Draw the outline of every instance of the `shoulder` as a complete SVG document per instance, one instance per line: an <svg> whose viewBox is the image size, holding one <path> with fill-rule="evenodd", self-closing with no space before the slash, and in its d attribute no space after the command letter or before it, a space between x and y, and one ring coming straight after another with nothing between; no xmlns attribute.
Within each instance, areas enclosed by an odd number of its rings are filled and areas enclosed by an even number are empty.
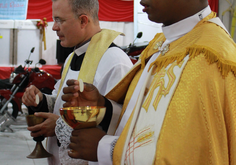
<svg viewBox="0 0 236 165"><path fill-rule="evenodd" d="M107 49L107 50L104 54L101 60L102 61L107 61L111 63L122 64L128 64L128 65L132 64L132 63L129 57L120 47L116 46L112 46Z"/></svg>
<svg viewBox="0 0 236 165"><path fill-rule="evenodd" d="M203 54L205 57L206 61L210 64L216 64L218 69L221 73L221 75L225 78L228 74L229 72L233 72L235 76L236 64L236 45L235 43L229 34L220 26L212 22L205 21L202 26L197 27L193 33L196 38L197 38L195 44L189 47L189 53L194 59L196 55Z"/></svg>
<svg viewBox="0 0 236 165"><path fill-rule="evenodd" d="M220 58L222 59L236 62L236 45L234 41L228 33L220 26L214 23L210 22L205 22L203 25L195 29L196 34L195 36L199 35L196 45L197 46L210 51Z"/></svg>

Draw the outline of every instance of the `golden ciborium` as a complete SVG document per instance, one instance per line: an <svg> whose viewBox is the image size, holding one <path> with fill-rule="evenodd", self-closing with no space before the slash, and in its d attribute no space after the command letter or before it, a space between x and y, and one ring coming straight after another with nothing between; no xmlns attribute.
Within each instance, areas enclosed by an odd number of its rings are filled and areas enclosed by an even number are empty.
<svg viewBox="0 0 236 165"><path fill-rule="evenodd" d="M30 155L29 155L26 157L32 159L43 158L50 157L53 155L49 153L45 150L45 149L42 144L43 139L44 141L44 136L40 136L38 137L34 137L33 140L36 141L36 145L33 151ZM30 126L28 127L32 126L42 123L45 119L41 117L38 117L34 115L27 115L26 118L27 125Z"/></svg>
<svg viewBox="0 0 236 165"><path fill-rule="evenodd" d="M60 113L62 118L68 125L74 129L88 128L92 127L96 127L102 120L105 114L106 108L107 107L99 106L80 106L76 107L70 107L62 108L60 109Z"/></svg>

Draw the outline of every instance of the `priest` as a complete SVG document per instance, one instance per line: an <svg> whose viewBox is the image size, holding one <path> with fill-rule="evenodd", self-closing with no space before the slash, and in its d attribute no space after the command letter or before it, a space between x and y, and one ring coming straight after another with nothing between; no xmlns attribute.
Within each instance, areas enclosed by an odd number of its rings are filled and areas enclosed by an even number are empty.
<svg viewBox="0 0 236 165"><path fill-rule="evenodd" d="M150 20L159 23L163 23L162 29L164 33L156 34L154 38L143 52L140 59L133 68L105 97L123 105L119 124L114 135L109 135L96 128L75 130L72 132L69 156L94 161L98 160L99 164L108 165L112 164L119 165L152 165L164 165L168 164L175 165L189 164L193 165L226 164L236 164L236 117L236 45L220 20L210 8L207 0L141 0L140 4L144 6L143 11L147 13ZM76 106L85 104L84 99L91 104L100 105L105 105L104 98L93 88L95 98L86 93L86 88L91 90L91 85L85 85L85 92L79 93L79 81L71 80L67 82L68 87L64 88L62 99L67 102L63 106Z"/></svg>

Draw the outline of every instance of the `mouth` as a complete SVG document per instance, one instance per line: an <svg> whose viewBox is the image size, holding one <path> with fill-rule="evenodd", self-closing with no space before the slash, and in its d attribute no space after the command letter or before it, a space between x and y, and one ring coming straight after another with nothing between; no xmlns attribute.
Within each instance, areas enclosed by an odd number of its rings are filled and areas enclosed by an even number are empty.
<svg viewBox="0 0 236 165"><path fill-rule="evenodd" d="M65 36L58 34L56 35L58 36L60 40Z"/></svg>

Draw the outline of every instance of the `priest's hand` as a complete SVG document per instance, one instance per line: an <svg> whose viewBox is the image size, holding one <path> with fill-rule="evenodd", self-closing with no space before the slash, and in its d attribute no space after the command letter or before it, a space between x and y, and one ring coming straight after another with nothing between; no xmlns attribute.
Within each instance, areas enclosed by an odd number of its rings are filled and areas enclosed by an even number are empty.
<svg viewBox="0 0 236 165"><path fill-rule="evenodd" d="M30 132L31 130L31 136L34 137L42 136L47 137L55 136L55 132L56 122L59 117L58 115L51 113L39 112L34 113L35 117L36 116L45 118L45 121L41 123L34 126L32 126L27 128Z"/></svg>
<svg viewBox="0 0 236 165"><path fill-rule="evenodd" d="M39 104L37 103L36 102L36 95L40 96L39 97L39 101L38 99L39 102L42 101L43 97L43 95L39 89L33 85L32 85L27 88L26 89L22 97L22 101L24 105L25 104L27 106L35 106L35 107Z"/></svg>
<svg viewBox="0 0 236 165"><path fill-rule="evenodd" d="M77 129L73 130L72 135L70 139L71 143L69 145L70 151L68 151L68 155L72 158L82 159L90 161L97 161L97 149L99 141L103 138L102 137L106 135L106 133L100 129L98 128L89 128L85 129Z"/></svg>
<svg viewBox="0 0 236 165"><path fill-rule="evenodd" d="M77 80L67 80L67 84L68 86L63 88L63 93L64 93L61 98L63 98L61 99L67 103L63 103L63 107L67 107L74 106L72 107L79 106L104 106L105 102L105 100L94 85L87 83L83 83L84 89L80 89L81 85L78 83L81 83Z"/></svg>

